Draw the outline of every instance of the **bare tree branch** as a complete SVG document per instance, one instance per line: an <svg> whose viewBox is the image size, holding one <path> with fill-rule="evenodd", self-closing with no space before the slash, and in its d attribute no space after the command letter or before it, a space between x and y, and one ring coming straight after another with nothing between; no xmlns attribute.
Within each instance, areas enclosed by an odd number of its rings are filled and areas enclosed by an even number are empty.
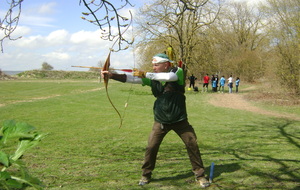
<svg viewBox="0 0 300 190"><path fill-rule="evenodd" d="M9 8L6 14L2 20L0 17L0 28L1 32L0 37L1 51L3 54L3 43L5 39L14 40L20 39L22 37L12 38L11 35L14 32L18 25L21 12L21 7L23 0L12 0L9 2L8 0L7 2L9 6Z"/></svg>
<svg viewBox="0 0 300 190"><path fill-rule="evenodd" d="M102 39L112 41L117 40L118 47L115 51L123 50L128 48L128 45L132 44L134 40L127 40L124 36L124 31L126 31L131 24L132 18L128 18L120 14L120 10L124 8L129 5L132 7L134 6L128 1L130 0L125 0L123 4L118 8L110 2L106 0L87 0L82 0L83 3L88 10L88 13L84 12L82 18L82 19L94 24L99 27L102 32L101 37ZM117 32L114 32L113 26L117 26ZM88 19L89 15L93 18Z"/></svg>

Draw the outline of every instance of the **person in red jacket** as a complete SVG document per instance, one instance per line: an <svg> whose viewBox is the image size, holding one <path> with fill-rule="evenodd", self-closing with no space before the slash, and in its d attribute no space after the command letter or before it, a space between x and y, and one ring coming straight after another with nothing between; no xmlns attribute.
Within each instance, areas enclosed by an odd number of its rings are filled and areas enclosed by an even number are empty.
<svg viewBox="0 0 300 190"><path fill-rule="evenodd" d="M204 83L203 81L203 90L201 91L205 92L203 91L207 92L208 90L208 86L210 78L208 75L209 74L206 74L203 79Z"/></svg>

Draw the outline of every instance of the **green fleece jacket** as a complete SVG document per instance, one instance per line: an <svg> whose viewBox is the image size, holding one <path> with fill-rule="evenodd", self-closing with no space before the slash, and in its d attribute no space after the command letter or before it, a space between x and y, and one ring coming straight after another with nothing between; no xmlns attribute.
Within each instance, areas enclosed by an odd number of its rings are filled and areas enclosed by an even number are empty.
<svg viewBox="0 0 300 190"><path fill-rule="evenodd" d="M154 113L154 119L158 122L164 124L170 124L178 122L187 119L186 104L185 100L186 100L184 93L185 93L184 82L184 74L182 69L178 67L174 67L169 71L176 74L179 80L175 81L165 81L163 82L155 80L152 80L148 78L143 78L142 80L144 85L150 86L153 94L156 98L153 109Z"/></svg>

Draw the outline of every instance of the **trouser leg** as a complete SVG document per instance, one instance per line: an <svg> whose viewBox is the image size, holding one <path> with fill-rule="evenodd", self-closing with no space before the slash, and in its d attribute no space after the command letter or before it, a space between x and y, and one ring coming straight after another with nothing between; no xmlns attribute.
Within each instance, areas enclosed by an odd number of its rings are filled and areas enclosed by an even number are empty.
<svg viewBox="0 0 300 190"><path fill-rule="evenodd" d="M142 167L142 175L147 177L151 177L152 171L154 170L156 162L157 155L159 148L160 145L163 139L168 132L167 130L163 130L161 127L161 124L157 122L155 122L153 126L152 130L148 139L148 146L147 146L145 154L144 163Z"/></svg>
<svg viewBox="0 0 300 190"><path fill-rule="evenodd" d="M194 173L196 178L203 177L204 175L204 167L200 152L197 141L197 138L194 130L192 126L186 121L184 122L186 123L182 123L181 126L177 126L172 129L179 135L179 136L183 141L186 147L187 151L192 167L192 169Z"/></svg>

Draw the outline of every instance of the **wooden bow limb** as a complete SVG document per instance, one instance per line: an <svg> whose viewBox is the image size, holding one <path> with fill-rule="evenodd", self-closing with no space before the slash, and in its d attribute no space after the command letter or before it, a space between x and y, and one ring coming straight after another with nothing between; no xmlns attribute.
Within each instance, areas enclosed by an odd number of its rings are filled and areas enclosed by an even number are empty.
<svg viewBox="0 0 300 190"><path fill-rule="evenodd" d="M120 125L119 127L120 129L123 123L123 119L120 113L112 102L112 101L109 96L108 89L108 84L109 78L108 73L104 73L103 76L104 74L104 83L106 91L106 94L108 99L110 103L117 113L120 119ZM109 71L110 63L110 57L111 51L110 51L104 65L102 69L102 71Z"/></svg>

